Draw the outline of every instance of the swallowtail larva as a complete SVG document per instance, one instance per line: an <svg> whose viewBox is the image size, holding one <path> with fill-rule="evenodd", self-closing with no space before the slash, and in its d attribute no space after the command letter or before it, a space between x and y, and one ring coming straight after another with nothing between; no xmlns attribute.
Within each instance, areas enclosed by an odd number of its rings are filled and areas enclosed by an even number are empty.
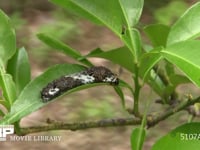
<svg viewBox="0 0 200 150"><path fill-rule="evenodd" d="M108 83L112 85L118 85L119 81L119 80L115 74L105 67L101 66L94 66L96 67L87 68L86 70L76 73L69 75L63 76L58 79L55 80L50 83L48 83L48 85L42 89L41 93L41 97L43 102L47 102L59 96L63 93L68 91L69 90L85 84L100 83Z"/></svg>

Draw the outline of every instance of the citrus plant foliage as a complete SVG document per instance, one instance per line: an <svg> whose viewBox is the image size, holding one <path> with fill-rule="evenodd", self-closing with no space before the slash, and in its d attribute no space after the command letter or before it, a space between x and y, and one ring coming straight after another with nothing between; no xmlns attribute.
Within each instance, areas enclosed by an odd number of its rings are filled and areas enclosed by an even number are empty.
<svg viewBox="0 0 200 150"><path fill-rule="evenodd" d="M29 114L48 104L43 102L41 95L41 91L50 83L63 76L72 77L73 74L77 75L78 72L84 72L85 68L90 68L94 64L87 59L93 57L103 58L116 64L129 71L130 75L133 79L134 83L133 85L120 80L118 85L112 86L121 99L121 104L125 107L125 101L123 89L128 88L133 95L134 102L132 110L132 114L140 119L143 116L141 126L133 130L131 137L131 145L132 149L137 150L141 149L146 136L146 120L147 112L142 114L139 109L140 92L143 85L147 83L156 94L162 99L162 103L170 105L171 101L175 100L179 97L175 90L178 85L185 83L192 83L200 88L200 43L199 39L200 31L200 4L199 2L190 7L182 16L170 26L159 24L153 24L145 26L139 29L138 27L143 8L143 0L51 0L49 1L63 8L98 25L104 26L110 29L124 44L123 46L105 51L99 48L90 51L87 55L83 55L77 50L72 48L58 39L44 33L39 33L37 36L40 40L52 48L76 60L78 64L61 64L50 67L40 75L31 80L31 73L28 56L25 48L16 48L16 39L15 32L7 15L2 11L0 11L0 83L2 94L0 102L7 111L0 110L1 119L0 124L14 124ZM187 134L199 134L199 123L189 123L179 127L160 139L153 147L152 150L163 149L178 149L179 144L182 150L190 148L194 149L200 143L196 142L186 142ZM105 83L96 82L93 84L82 84L68 90L60 95L61 96L84 89L101 85L109 85ZM143 42L143 37L140 36L143 31L149 39L152 45L148 45ZM53 96L53 100L59 96ZM165 64L160 66L160 62ZM171 143L166 145L165 143Z"/></svg>

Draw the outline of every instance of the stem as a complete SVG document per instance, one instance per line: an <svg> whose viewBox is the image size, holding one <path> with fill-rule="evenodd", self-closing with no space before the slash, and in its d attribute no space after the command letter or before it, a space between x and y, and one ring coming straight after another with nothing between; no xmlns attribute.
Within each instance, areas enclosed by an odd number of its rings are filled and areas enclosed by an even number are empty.
<svg viewBox="0 0 200 150"><path fill-rule="evenodd" d="M168 86L170 83L169 76L168 78L167 74L163 73L165 72L161 70L157 67L159 66L156 66L153 68L156 73L160 79L161 79L165 86ZM166 104L170 104L173 100L177 99L178 95L176 92L177 91L173 91L170 96L172 97L170 99L166 99L166 97L163 102L168 103Z"/></svg>
<svg viewBox="0 0 200 150"><path fill-rule="evenodd" d="M135 72L135 76L133 77L134 79L135 90L134 94L134 98L133 111L135 116L140 117L139 108L139 96L141 87L139 83L139 68L137 64L134 65L136 66L135 69L136 67Z"/></svg>

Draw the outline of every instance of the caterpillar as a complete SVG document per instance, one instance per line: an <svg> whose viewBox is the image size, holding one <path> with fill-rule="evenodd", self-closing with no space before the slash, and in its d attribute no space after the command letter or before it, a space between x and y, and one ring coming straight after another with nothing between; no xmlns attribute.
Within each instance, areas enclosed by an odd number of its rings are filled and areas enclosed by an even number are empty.
<svg viewBox="0 0 200 150"><path fill-rule="evenodd" d="M96 83L108 83L112 85L118 85L119 81L119 80L115 74L111 72L108 68L101 66L93 66L95 67L87 68L86 70L76 73L64 76L62 76L58 79L54 80L51 82L47 84L47 86L42 89L41 93L41 97L43 102L47 102L57 97L71 89L75 88L82 85Z"/></svg>

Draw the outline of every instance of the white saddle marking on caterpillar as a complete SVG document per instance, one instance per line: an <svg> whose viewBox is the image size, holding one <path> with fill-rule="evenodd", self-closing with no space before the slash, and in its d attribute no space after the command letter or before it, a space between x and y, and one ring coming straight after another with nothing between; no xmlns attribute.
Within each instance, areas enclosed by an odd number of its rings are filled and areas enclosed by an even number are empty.
<svg viewBox="0 0 200 150"><path fill-rule="evenodd" d="M103 79L103 82L108 82L111 83L109 82L113 83L116 82L117 78L114 76L110 76L112 77L105 77L107 78Z"/></svg>
<svg viewBox="0 0 200 150"><path fill-rule="evenodd" d="M49 90L48 94L51 95L55 95L59 90L59 88L53 88L49 89Z"/></svg>
<svg viewBox="0 0 200 150"><path fill-rule="evenodd" d="M71 77L75 80L81 80L81 81L83 84L92 83L95 81L95 78L92 76L84 74L79 73L77 74L73 74L69 76L65 76L67 77Z"/></svg>

